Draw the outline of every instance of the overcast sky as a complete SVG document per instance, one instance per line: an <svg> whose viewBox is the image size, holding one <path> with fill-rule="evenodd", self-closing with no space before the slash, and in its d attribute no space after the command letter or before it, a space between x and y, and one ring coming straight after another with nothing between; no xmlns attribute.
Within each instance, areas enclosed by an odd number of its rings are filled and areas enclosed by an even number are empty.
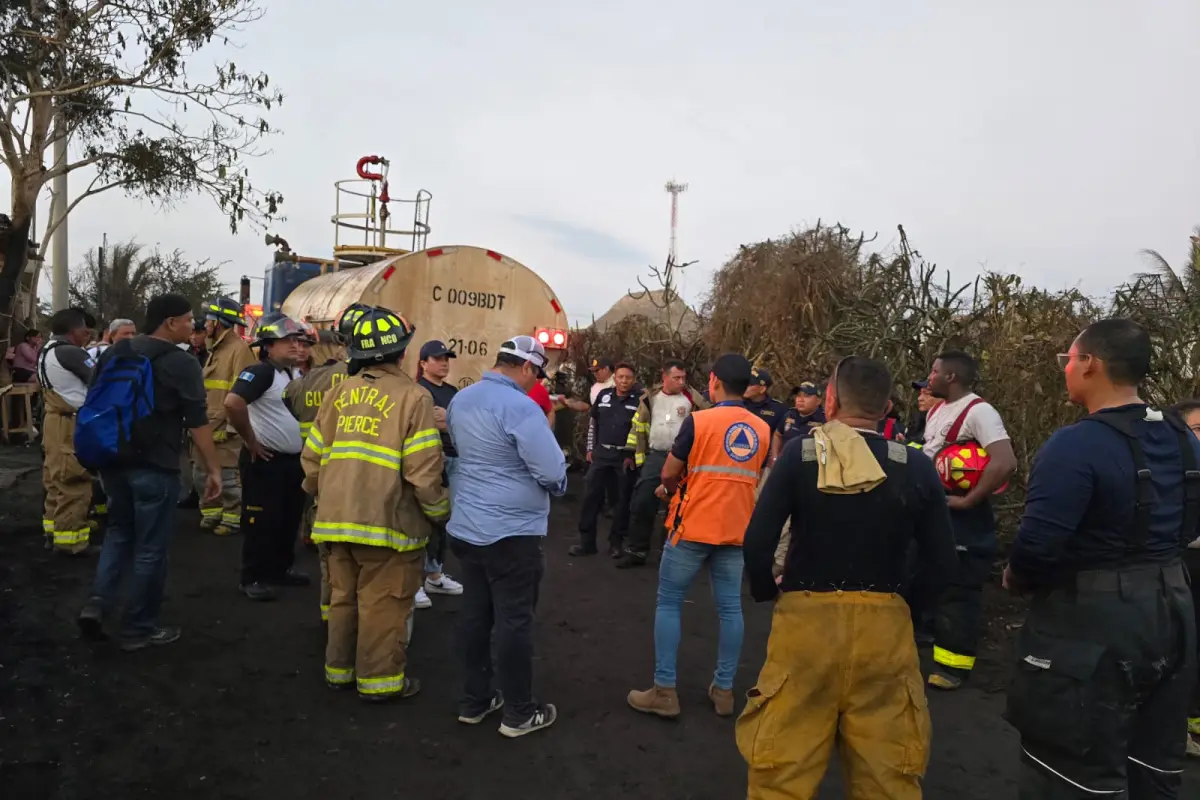
<svg viewBox="0 0 1200 800"><path fill-rule="evenodd" d="M965 282L982 267L1015 273L1048 289L1076 285L1098 295L1142 267L1139 249L1156 248L1178 264L1193 225L1200 223L1200 103L1198 99L1200 4L1193 0L844 1L840 2L621 0L590 4L456 0L424 5L347 0L310 15L277 0L243 37L238 65L266 70L286 94L271 155L250 163L256 184L283 192L287 221L271 228L301 253L329 257L334 180L352 176L358 157L376 152L392 159L392 196L405 198L421 187L433 192L431 244L472 244L500 250L539 272L554 287L575 323L603 313L668 246L669 178L690 183L680 209L679 256L700 262L687 271L685 297L700 302L712 274L737 248L821 218L879 234L880 245L894 245L899 221L918 250ZM221 261L231 289L242 273L261 275L271 256L258 231L231 237L223 216L204 199L186 203L166 214L108 194L82 203L69 224L72 264L106 233Z"/></svg>

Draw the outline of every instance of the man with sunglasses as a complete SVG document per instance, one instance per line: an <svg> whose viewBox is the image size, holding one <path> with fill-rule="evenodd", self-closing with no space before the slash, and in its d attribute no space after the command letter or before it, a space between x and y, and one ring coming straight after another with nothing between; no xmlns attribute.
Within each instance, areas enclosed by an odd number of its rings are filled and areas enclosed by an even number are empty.
<svg viewBox="0 0 1200 800"><path fill-rule="evenodd" d="M1120 797L1135 800L1178 798L1181 790L1188 706L1196 676L1196 614L1182 557L1186 545L1195 540L1200 516L1200 444L1176 415L1148 407L1137 391L1149 372L1153 345L1144 328L1127 319L1107 319L1088 326L1061 357L1069 399L1089 412L1080 421L1056 432L1038 452L1029 478L1026 506L1003 579L1008 589L1033 596L1015 647L1016 664L1008 695L1006 718L1020 732L1023 764L1019 794L1023 800L1088 797Z"/></svg>
<svg viewBox="0 0 1200 800"><path fill-rule="evenodd" d="M959 571L937 603L934 650L935 671L928 678L929 686L946 691L960 689L974 668L983 615L983 587L989 578L998 547L994 516L989 497L1006 484L1016 468L1016 458L1002 419L996 409L971 390L978 378L977 362L961 349L942 352L935 360L927 382L930 393L940 401L928 412L923 452L934 461L945 446L973 441L986 450L991 459L975 486L964 494L949 493L947 498L959 559Z"/></svg>

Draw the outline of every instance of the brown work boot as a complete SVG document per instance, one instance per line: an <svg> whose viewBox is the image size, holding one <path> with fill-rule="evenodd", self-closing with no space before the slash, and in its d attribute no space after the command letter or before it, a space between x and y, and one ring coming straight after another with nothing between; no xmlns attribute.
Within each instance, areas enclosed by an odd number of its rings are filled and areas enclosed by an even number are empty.
<svg viewBox="0 0 1200 800"><path fill-rule="evenodd" d="M665 688L656 685L652 688L644 691L630 691L627 697L628 703L633 709L643 713L652 714L671 719L678 717L681 711L677 694L675 688Z"/></svg>
<svg viewBox="0 0 1200 800"><path fill-rule="evenodd" d="M720 689L714 685L710 685L708 692L709 697L713 703L717 715L723 717L733 716L735 699L733 691L728 689Z"/></svg>

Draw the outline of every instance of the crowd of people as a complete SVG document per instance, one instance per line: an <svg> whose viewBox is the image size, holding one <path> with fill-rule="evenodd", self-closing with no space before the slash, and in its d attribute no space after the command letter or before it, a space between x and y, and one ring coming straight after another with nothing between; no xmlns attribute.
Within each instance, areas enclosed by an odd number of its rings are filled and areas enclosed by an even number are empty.
<svg viewBox="0 0 1200 800"><path fill-rule="evenodd" d="M717 716L733 716L738 706L733 690L743 644L742 591L775 607L765 663L736 723L736 742L748 765L749 798L812 798L838 745L850 798L919 798L932 738L925 689L961 690L975 667L983 621L983 591L1001 554L992 504L1019 465L1000 413L978 394L977 362L964 350L945 350L912 386L919 415L902 424L890 368L876 359L847 355L829 374L794 386L789 407L771 397L772 376L737 353L714 360L702 389L689 385L686 364L667 361L659 385L646 389L630 364L596 357L587 401L547 391L548 354L533 336L512 335L480 380L458 391L450 381L455 353L438 339L419 345L415 380L400 367L417 331L397 311L355 303L328 332L276 313L260 320L251 344L238 335L242 308L225 297L206 303L197 322L186 298L166 294L150 301L142 336L125 319L111 323L102 349L85 350L93 322L75 308L54 314L51 339L28 359L45 392L46 532L50 546L70 554L87 553L93 475L72 456L76 420L100 415L98 387L133 362L153 365L152 412L130 430L124 458L97 471L108 523L90 597L78 620L85 637L105 640L125 569L133 569L117 637L125 651L175 642L182 631L159 620L174 514L193 491L205 530L243 536L241 593L258 602L311 581L294 566L298 538L310 539L321 556L321 617L328 620L325 683L373 703L404 699L421 690L405 661L416 610L438 594L463 595L457 650L464 677L457 719L473 726L498 713L500 734L515 738L552 726L558 711L533 692L534 627L551 499L567 491L567 464L551 427L556 407L588 414L585 491L572 558L597 556L600 519L609 510L608 554L621 569L639 568L659 553L653 684L627 694L632 710L671 719L681 715L676 686L683 600L700 572L707 570L719 619L717 658L707 695ZM1188 570L1200 569L1200 399L1157 410L1137 394L1150 369L1152 341L1135 322L1111 318L1089 326L1059 358L1070 400L1088 412L1041 447L1028 478L1026 507L1003 574L1003 586L1030 599L1029 618L1019 632L1006 716L1022 735L1021 798L1178 798L1185 752L1200 753L1196 610ZM920 646L932 647L933 670L922 678ZM447 549L459 562L458 581L444 571Z"/></svg>

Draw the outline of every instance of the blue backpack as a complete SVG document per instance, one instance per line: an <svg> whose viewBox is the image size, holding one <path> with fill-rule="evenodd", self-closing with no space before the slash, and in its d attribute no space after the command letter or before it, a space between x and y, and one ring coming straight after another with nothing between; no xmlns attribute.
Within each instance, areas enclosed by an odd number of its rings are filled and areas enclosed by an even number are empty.
<svg viewBox="0 0 1200 800"><path fill-rule="evenodd" d="M150 357L137 354L125 340L113 346L102 361L89 389L84 403L77 413L74 441L77 461L86 469L93 470L126 466L134 462L154 433L146 428L153 411L155 395L152 363L166 352Z"/></svg>

